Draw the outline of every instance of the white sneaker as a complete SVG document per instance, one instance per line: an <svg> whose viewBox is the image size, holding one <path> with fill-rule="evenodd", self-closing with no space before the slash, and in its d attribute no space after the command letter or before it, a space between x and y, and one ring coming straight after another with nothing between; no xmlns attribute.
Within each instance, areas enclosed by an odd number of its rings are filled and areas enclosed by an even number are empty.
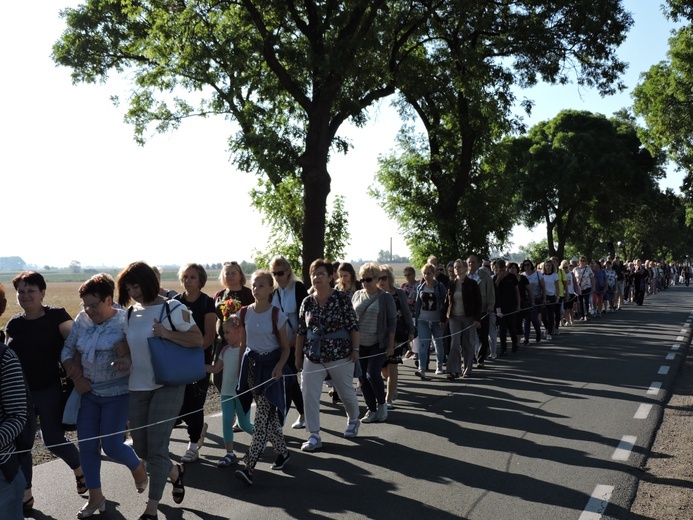
<svg viewBox="0 0 693 520"><path fill-rule="evenodd" d="M549 334L546 335L546 340L549 341L553 340L552 339L552 336Z"/></svg>
<svg viewBox="0 0 693 520"><path fill-rule="evenodd" d="M436 369L435 373L436 375L440 375L444 374L444 372L443 368L440 367Z"/></svg>
<svg viewBox="0 0 693 520"><path fill-rule="evenodd" d="M305 421L300 415L297 419L291 426L292 429L301 429L305 427Z"/></svg>
<svg viewBox="0 0 693 520"><path fill-rule="evenodd" d="M386 404L383 404L378 406L377 417L377 421L379 422L383 422L387 420L388 410Z"/></svg>
<svg viewBox="0 0 693 520"><path fill-rule="evenodd" d="M347 438L352 438L357 436L358 435L359 427L360 423L358 419L352 422L348 422L347 427L344 433L344 437Z"/></svg>
<svg viewBox="0 0 693 520"><path fill-rule="evenodd" d="M361 419L361 423L372 423L377 421L378 419L378 413L370 410L368 410L365 416Z"/></svg>

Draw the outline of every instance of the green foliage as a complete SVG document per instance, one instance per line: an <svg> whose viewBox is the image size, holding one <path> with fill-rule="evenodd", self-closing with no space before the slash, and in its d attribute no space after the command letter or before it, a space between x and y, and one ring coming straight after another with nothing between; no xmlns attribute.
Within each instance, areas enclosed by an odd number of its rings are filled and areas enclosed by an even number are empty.
<svg viewBox="0 0 693 520"><path fill-rule="evenodd" d="M656 189L655 181L662 176L661 158L653 157L639 142L634 122L623 113L610 120L603 115L580 111L567 110L561 112L552 120L539 123L531 129L529 135L507 140L500 149L501 162L507 172L514 175L518 189L516 199L523 223L528 226L545 224L548 248L551 256L564 257L566 243L576 245L585 253L590 253L605 239L603 233L619 218L622 206L629 202L640 201Z"/></svg>
<svg viewBox="0 0 693 520"><path fill-rule="evenodd" d="M514 221L512 180L493 158L486 161L503 135L522 129L522 122L511 115L516 99L512 90L515 85L529 86L541 81L565 83L573 79L579 84L610 93L623 87L617 79L626 66L615 56L615 49L623 40L632 20L617 0L564 1L448 2L436 5L434 14L421 31L423 44L413 46L407 60L401 64L397 105L404 117L418 118L426 133L418 136L410 125L403 127L398 140L399 150L381 159L375 185L370 190L390 217L397 221L415 260L420 262L430 254L451 259L472 251L486 256L490 250L503 248ZM522 104L529 112L533 102L525 100Z"/></svg>
<svg viewBox="0 0 693 520"><path fill-rule="evenodd" d="M633 92L635 113L644 118L647 128L641 131L641 137L651 151L655 152L662 148L666 150L668 157L687 173L682 189L689 198L693 198L693 26L689 25L680 29L669 41L668 61L663 61L653 66L642 76L642 81Z"/></svg>
<svg viewBox="0 0 693 520"><path fill-rule="evenodd" d="M296 177L286 177L277 186L268 181L259 180L258 187L250 192L252 206L263 213L263 224L271 230L265 251L255 250L255 263L262 268L268 268L271 260L275 255L280 255L287 259L297 273L302 271L303 193L300 180ZM344 208L343 196L335 196L332 210L327 216L325 258L343 259L349 236L347 227L348 221L348 214Z"/></svg>
<svg viewBox="0 0 693 520"><path fill-rule="evenodd" d="M547 240L545 239L538 242L531 242L525 246L520 246L519 250L522 255L522 259L528 259L532 261L534 266L550 257Z"/></svg>

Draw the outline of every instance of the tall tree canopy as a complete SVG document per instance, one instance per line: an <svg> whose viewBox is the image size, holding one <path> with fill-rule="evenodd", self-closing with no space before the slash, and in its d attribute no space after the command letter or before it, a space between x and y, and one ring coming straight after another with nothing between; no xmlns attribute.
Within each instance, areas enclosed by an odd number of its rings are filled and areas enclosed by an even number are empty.
<svg viewBox="0 0 693 520"><path fill-rule="evenodd" d="M480 0L216 0L86 0L85 4L63 12L68 28L53 48L56 63L73 68L73 82L103 81L112 73L126 73L133 79L126 120L134 125L137 138L144 141L151 127L164 132L192 115L225 114L237 124L238 132L230 137L229 147L239 168L262 174L276 187L289 177L299 178L303 193L302 250L304 277L310 261L325 252L326 203L331 181L327 166L331 152L349 148L337 131L346 120L363 125L367 106L399 89L404 100L428 126L431 164L440 164L436 190L449 190L449 200L434 201L435 217L457 215L460 202L488 200L468 193L467 185L484 186L484 179L474 180L475 167L490 142L508 128L508 108L513 102L510 85L530 85L539 80L566 82L575 72L578 84L597 87L605 93L621 86L617 79L625 66L614 55L632 21L618 0L509 0L497 3ZM487 235L469 211L465 217L478 235ZM450 236L447 228L434 233Z"/></svg>
<svg viewBox="0 0 693 520"><path fill-rule="evenodd" d="M536 124L527 135L507 140L497 153L504 158L505 174L514 176L517 187L516 199L523 223L529 226L543 223L546 227L549 254L563 258L566 242L579 243L586 250L591 251L601 241L606 242L606 238L594 235L596 229L610 227L620 218L626 203L638 202L656 188L656 180L663 176L661 157L651 155L640 143L634 122L623 114L613 119L583 111L561 111L554 119Z"/></svg>
<svg viewBox="0 0 693 520"><path fill-rule="evenodd" d="M499 2L450 2L440 5L425 27L425 43L415 49L400 69L398 105L402 113L422 122L424 136L420 137L411 125L404 127L399 139L399 152L383 157L377 179L381 186L372 190L390 216L398 221L415 258L422 259L432 252L447 259L468 251L487 252L504 244L514 223L512 212L512 185L491 162L481 162L504 135L522 128L521 122L511 114L516 100L512 88L530 86L540 81L565 83L573 79L580 85L597 88L604 95L623 87L618 79L625 67L614 54L632 23L630 15L624 11L619 0L533 1ZM525 109L531 110L531 102L524 101Z"/></svg>
<svg viewBox="0 0 693 520"><path fill-rule="evenodd" d="M670 159L686 172L683 189L689 198L693 198L693 26L689 25L679 29L669 41L668 59L653 66L642 76L642 80L633 93L635 114L643 116L647 127L642 132L643 139L653 151L664 147Z"/></svg>
<svg viewBox="0 0 693 520"><path fill-rule="evenodd" d="M302 249L304 276L311 261L325 253L326 203L331 181L327 166L331 151L348 149L348 143L338 137L339 127L348 119L358 125L365 123L364 110L375 101L393 93L398 66L408 50L417 28L428 18L436 2L386 2L382 0L238 0L87 0L84 5L63 12L68 28L54 47L53 60L72 69L74 82L104 81L112 72L129 74L134 89L128 101L127 121L134 124L137 138L143 141L152 125L160 132L177 127L187 116L226 113L240 128L228 141L236 164L243 170L264 174L275 187L288 177L298 177L303 190Z"/></svg>

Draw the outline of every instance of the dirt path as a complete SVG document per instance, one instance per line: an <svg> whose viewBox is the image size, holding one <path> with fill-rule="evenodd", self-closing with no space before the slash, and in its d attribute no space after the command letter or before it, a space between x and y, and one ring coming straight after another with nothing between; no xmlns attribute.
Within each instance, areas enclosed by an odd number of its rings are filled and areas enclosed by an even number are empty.
<svg viewBox="0 0 693 520"><path fill-rule="evenodd" d="M636 497L631 509L632 520L693 520L693 356L689 348L686 366L678 375L671 398L665 408L662 423L657 433L651 453L655 455L647 459L642 474Z"/></svg>

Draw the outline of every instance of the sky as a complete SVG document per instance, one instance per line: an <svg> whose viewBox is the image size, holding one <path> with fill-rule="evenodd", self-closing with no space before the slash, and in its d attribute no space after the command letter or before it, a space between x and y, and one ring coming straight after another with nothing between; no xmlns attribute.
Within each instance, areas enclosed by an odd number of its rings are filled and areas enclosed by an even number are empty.
<svg viewBox="0 0 693 520"><path fill-rule="evenodd" d="M137 259L160 265L179 265L186 262L213 263L231 260L252 260L254 250L265 250L268 233L257 211L250 207L248 192L256 185L256 176L236 171L227 152L227 139L234 127L222 118L188 120L176 131L153 135L143 148L134 142L132 128L123 122L124 106L114 108L111 95L127 96L127 77L116 78L103 85L72 85L68 68L56 67L50 57L51 47L66 27L58 15L59 9L81 3L73 0L34 0L29 14L25 2L9 2L4 5L0 34L0 66L4 72L4 137L0 143L0 165L5 223L0 256L21 256L29 265L63 267L75 260L85 266L123 266ZM343 127L340 135L350 140L353 147L346 156L335 154L327 166L332 178L332 193L344 195L349 218L350 241L344 260L375 259L381 249L402 256L410 254L401 232L366 192L374 181L378 156L392 152L400 122L387 100L371 110L369 123L363 128ZM587 110L608 115L632 104L631 93L641 73L665 58L672 25L661 13L660 0L624 0L625 7L636 21L618 55L631 65L623 78L628 88L622 93L606 98L573 84L562 86L541 85L516 94L536 101L528 126L550 119L563 109ZM516 226L510 251L543 238L545 233L540 227L530 230ZM671 169L660 185L678 190L682 177Z"/></svg>

